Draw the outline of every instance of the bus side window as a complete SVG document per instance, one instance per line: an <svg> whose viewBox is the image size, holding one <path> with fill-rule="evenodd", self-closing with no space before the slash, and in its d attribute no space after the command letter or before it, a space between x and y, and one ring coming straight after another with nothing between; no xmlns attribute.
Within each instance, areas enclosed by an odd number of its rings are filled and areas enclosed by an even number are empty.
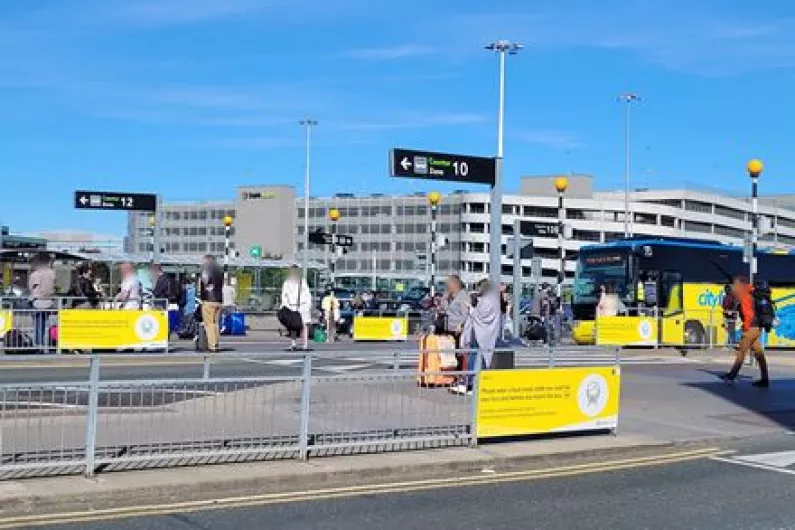
<svg viewBox="0 0 795 530"><path fill-rule="evenodd" d="M669 315L681 312L683 309L682 274L675 272L663 272L661 282L660 305L664 310L664 315Z"/></svg>

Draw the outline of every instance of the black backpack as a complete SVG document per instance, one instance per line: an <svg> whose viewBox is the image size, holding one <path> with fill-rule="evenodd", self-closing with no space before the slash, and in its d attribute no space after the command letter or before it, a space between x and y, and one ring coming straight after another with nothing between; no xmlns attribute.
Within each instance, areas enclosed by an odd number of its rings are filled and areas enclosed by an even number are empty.
<svg viewBox="0 0 795 530"><path fill-rule="evenodd" d="M754 310L754 326L769 332L776 326L776 308L769 285L765 282L759 282L755 287L753 292Z"/></svg>

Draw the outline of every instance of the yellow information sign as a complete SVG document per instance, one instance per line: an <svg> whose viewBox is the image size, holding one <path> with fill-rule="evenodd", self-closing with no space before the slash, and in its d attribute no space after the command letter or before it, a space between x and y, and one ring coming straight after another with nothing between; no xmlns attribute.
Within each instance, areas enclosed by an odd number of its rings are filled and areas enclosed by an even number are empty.
<svg viewBox="0 0 795 530"><path fill-rule="evenodd" d="M139 310L63 310L59 312L59 348L64 349L127 349L138 348L161 349L167 348L169 331L167 313L163 311Z"/></svg>
<svg viewBox="0 0 795 530"><path fill-rule="evenodd" d="M408 317L364 316L355 316L353 320L353 339L356 341L405 341L408 337Z"/></svg>
<svg viewBox="0 0 795 530"><path fill-rule="evenodd" d="M578 367L572 368L530 369L524 370L488 370L481 373L478 392L477 421L477 436L483 438L528 435L561 432L576 432L598 430L611 430L617 428L618 420L620 389L620 367Z"/></svg>
<svg viewBox="0 0 795 530"><path fill-rule="evenodd" d="M652 317L633 317L618 316L614 317L599 317L596 322L596 344L601 345L636 346L654 346L658 344L658 324L656 319Z"/></svg>
<svg viewBox="0 0 795 530"><path fill-rule="evenodd" d="M0 336L4 336L7 332L13 328L13 313L10 311L0 311Z"/></svg>

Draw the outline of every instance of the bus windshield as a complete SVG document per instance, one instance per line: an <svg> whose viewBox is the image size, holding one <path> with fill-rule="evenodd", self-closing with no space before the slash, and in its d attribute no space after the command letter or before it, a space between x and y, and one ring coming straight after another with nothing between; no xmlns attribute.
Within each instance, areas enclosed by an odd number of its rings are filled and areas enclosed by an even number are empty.
<svg viewBox="0 0 795 530"><path fill-rule="evenodd" d="M613 252L607 253L581 253L578 263L576 276L574 284L573 304L597 304L599 297L600 287L611 283L620 299L624 300L629 294L628 270L627 261L627 252Z"/></svg>

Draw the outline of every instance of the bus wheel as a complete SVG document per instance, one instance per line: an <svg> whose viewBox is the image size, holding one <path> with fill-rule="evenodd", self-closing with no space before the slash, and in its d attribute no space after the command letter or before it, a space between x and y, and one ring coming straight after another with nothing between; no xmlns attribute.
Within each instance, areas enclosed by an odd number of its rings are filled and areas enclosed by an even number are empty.
<svg viewBox="0 0 795 530"><path fill-rule="evenodd" d="M691 347L705 347L705 342L706 336L703 326L698 322L692 321L685 324L684 333L684 345Z"/></svg>

